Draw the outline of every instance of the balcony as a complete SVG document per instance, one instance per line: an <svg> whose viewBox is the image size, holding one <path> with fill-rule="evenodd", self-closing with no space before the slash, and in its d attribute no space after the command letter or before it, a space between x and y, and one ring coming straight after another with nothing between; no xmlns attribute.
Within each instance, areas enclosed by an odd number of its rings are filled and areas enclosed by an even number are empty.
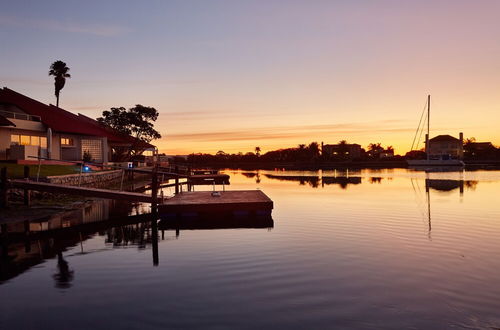
<svg viewBox="0 0 500 330"><path fill-rule="evenodd" d="M1 110L0 111L0 115L4 116L6 118L16 119L23 120L31 121L36 122L41 122L41 117L39 116L26 114L22 113L12 112Z"/></svg>

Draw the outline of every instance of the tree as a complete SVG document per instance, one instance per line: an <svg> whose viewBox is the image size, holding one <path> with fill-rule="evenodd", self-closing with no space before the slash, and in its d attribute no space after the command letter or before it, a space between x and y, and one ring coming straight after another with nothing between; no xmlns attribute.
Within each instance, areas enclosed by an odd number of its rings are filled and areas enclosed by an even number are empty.
<svg viewBox="0 0 500 330"><path fill-rule="evenodd" d="M316 158L319 157L320 153L320 147L318 143L316 142L311 142L308 147L309 152L312 158Z"/></svg>
<svg viewBox="0 0 500 330"><path fill-rule="evenodd" d="M110 110L103 111L102 116L96 120L106 126L108 126L120 132L134 137L136 141L129 149L127 153L129 157L132 153L139 154L143 151L138 147L140 141L148 143L153 140L161 138L161 134L156 130L154 128L154 123L157 119L159 115L158 111L154 108L137 104L136 106L127 110L123 107L111 108Z"/></svg>
<svg viewBox="0 0 500 330"><path fill-rule="evenodd" d="M256 148L255 146L255 153L258 158L260 155L261 149L258 145Z"/></svg>
<svg viewBox="0 0 500 330"><path fill-rule="evenodd" d="M51 64L49 72L49 76L54 76L55 95L56 97L56 106L59 107L59 99L60 91L65 87L66 78L70 78L72 76L68 73L70 69L67 66L65 62L58 60Z"/></svg>

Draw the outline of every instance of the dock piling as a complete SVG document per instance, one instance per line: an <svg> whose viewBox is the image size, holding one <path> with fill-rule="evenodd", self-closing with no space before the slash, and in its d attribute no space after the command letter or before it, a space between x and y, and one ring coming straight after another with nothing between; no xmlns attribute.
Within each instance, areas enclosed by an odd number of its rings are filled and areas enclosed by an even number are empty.
<svg viewBox="0 0 500 330"><path fill-rule="evenodd" d="M0 172L0 208L6 208L8 203L8 196L7 175L7 168L3 167Z"/></svg>
<svg viewBox="0 0 500 330"><path fill-rule="evenodd" d="M158 208L158 167L154 165L152 172L152 183L151 188L152 186L152 193L151 191L152 197L152 203L151 208L153 215L157 214Z"/></svg>
<svg viewBox="0 0 500 330"><path fill-rule="evenodd" d="M23 190L24 200L24 205L29 206L30 206L30 191L29 189L25 189ZM25 165L24 168L24 179L27 181L29 181L30 175L30 167L27 165Z"/></svg>

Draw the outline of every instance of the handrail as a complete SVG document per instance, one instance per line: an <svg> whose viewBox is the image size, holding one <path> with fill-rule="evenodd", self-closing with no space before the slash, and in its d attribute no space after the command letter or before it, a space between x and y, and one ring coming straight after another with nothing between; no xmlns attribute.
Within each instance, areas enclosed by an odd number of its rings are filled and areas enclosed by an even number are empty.
<svg viewBox="0 0 500 330"><path fill-rule="evenodd" d="M41 117L36 115L32 115L23 113L12 112L10 111L0 110L0 114L1 114L7 118L17 119L21 120L25 120L37 122L41 122Z"/></svg>
<svg viewBox="0 0 500 330"><path fill-rule="evenodd" d="M74 164L82 166L87 165L96 166L104 168L110 168L119 169L136 172L143 173L153 174L153 170L146 170L135 168L125 168L121 166L111 165L107 165L99 163L95 163L82 161L78 161L62 160L50 158L33 156L28 156L28 158L32 158L40 160L47 160L63 162ZM182 178L186 178L189 176L178 174L179 173L161 171L157 171L156 174L168 175L174 177Z"/></svg>

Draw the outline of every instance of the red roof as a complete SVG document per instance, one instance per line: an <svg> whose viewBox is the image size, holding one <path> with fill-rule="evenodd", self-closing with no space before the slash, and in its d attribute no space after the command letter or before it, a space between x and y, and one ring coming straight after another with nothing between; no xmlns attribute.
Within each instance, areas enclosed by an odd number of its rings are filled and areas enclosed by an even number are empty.
<svg viewBox="0 0 500 330"><path fill-rule="evenodd" d="M123 134L108 127L104 127L96 121L88 117L81 115L77 115L52 105L47 105L5 87L0 90L0 102L14 104L28 114L39 116L43 124L49 127L54 131L64 133L76 134L93 136L106 137L111 142L117 142L127 144L132 144L137 143L136 138ZM148 148L154 146L139 140L140 146Z"/></svg>
<svg viewBox="0 0 500 330"><path fill-rule="evenodd" d="M100 129L104 129L115 138L113 139L109 139L110 141L119 142L130 144L130 143L134 144L138 147L149 148L154 148L154 145L152 145L134 137L125 134L117 130L107 126L105 126L98 122L98 121L79 113L78 116L79 119L91 125L97 126Z"/></svg>

